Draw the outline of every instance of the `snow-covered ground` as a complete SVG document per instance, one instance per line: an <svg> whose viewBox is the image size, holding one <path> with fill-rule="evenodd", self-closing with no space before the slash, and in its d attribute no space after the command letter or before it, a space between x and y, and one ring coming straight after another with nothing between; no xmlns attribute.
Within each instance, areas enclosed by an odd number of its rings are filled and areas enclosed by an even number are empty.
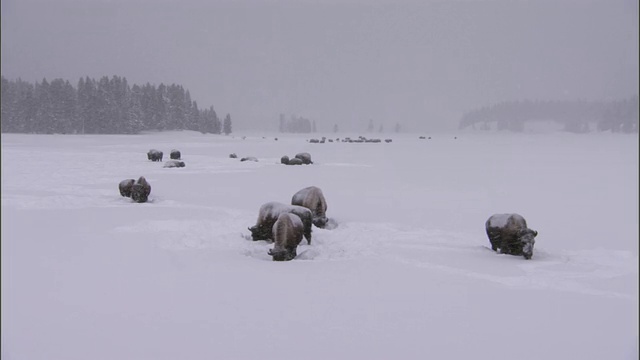
<svg viewBox="0 0 640 360"><path fill-rule="evenodd" d="M254 134L223 137L184 131L127 136L2 135L2 359L118 359L637 359L638 353L638 135L613 134L524 134L484 133L429 134L433 139L419 139L417 134L382 134L393 143L307 143L311 135ZM311 185L321 187L328 203L327 215L339 225L331 230L314 228L311 245L303 241L293 262L273 262L267 252L274 244L246 239L262 204L269 201L289 202L296 191ZM483 224L492 213L519 212L538 234L532 260L491 252ZM149 202L140 204L119 196L118 182L145 175L152 188ZM186 168L168 168L147 160L146 152L153 147L164 152L166 160L171 149L180 149ZM314 165L281 166L280 156L310 152ZM259 162L240 162L243 156L255 156ZM332 138L361 134L324 134Z"/></svg>

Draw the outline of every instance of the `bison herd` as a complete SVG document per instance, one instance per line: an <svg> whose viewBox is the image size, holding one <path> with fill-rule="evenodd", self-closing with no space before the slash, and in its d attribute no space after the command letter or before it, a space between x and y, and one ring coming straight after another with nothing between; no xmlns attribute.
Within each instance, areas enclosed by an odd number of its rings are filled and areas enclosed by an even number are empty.
<svg viewBox="0 0 640 360"><path fill-rule="evenodd" d="M185 163L181 159L181 152L173 148L170 153L170 159L165 163L163 167L168 168L176 168L185 167ZM163 158L163 152L156 149L152 149L147 152L148 161L149 160L156 162L161 162Z"/></svg>
<svg viewBox="0 0 640 360"><path fill-rule="evenodd" d="M296 154L293 158L290 158L286 155L282 156L281 159L281 163L285 165L301 165L305 164L306 165L313 164L312 159L311 161L311 156L309 153L303 152L304 153L300 153Z"/></svg>
<svg viewBox="0 0 640 360"><path fill-rule="evenodd" d="M312 227L325 228L328 222L326 215L327 205L324 195L321 189L315 186L310 186L296 192L292 197L290 204L286 204L274 201L263 204L259 209L258 217L255 225L248 228L254 241L261 240L273 241L275 247L267 252L276 261L288 261L294 259L297 255L297 247L304 237L309 245L311 242ZM535 241L538 231L528 228L525 218L515 213L493 214L485 223L485 229L493 251L503 254L522 256L526 259L532 259ZM143 175L136 179L123 179L119 184L119 191L122 196L130 198L136 203L146 203L152 188ZM292 165L313 164L310 153L298 153L291 159L286 155L281 158L281 164ZM170 160L165 163L164 167L184 167L180 151L173 149L170 153ZM147 154L148 160L156 162L162 161L163 152L152 148ZM256 157L245 157L240 161L257 161ZM231 153L229 158L237 158L237 154Z"/></svg>
<svg viewBox="0 0 640 360"><path fill-rule="evenodd" d="M147 202L152 187L142 175L138 180L132 179L128 179L122 180L119 184L119 191L122 196L130 198L134 201L140 203ZM185 163L181 159L181 152L173 148L170 153L170 159L163 166L164 168L185 167ZM163 158L163 152L156 149L150 149L147 153L148 160L155 162L161 162Z"/></svg>
<svg viewBox="0 0 640 360"><path fill-rule="evenodd" d="M268 252L275 261L286 261L294 259L297 255L297 248L303 237L311 244L312 225L323 229L328 221L326 215L327 204L321 189L314 186L310 186L295 193L292 198L291 205L277 202L267 202L260 207L256 224L248 228L254 241L259 240L273 240L274 248Z"/></svg>

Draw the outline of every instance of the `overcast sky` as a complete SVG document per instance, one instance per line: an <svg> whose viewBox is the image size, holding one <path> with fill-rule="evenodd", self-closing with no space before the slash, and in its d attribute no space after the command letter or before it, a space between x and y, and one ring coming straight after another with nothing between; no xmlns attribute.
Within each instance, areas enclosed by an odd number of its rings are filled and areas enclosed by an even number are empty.
<svg viewBox="0 0 640 360"><path fill-rule="evenodd" d="M316 120L320 131L330 131L337 122L342 129L364 130L370 120L390 131L398 121L406 130L433 131L455 129L462 114L474 108L508 100L608 100L626 98L638 93L638 0L483 1L285 0L257 1L169 0L1 0L1 73L10 80L21 79L31 82L63 78L76 86L80 77L125 76L130 84L179 84L188 89L201 108L213 106L220 117L230 112L236 130L252 127L277 130L279 114L294 114Z"/></svg>

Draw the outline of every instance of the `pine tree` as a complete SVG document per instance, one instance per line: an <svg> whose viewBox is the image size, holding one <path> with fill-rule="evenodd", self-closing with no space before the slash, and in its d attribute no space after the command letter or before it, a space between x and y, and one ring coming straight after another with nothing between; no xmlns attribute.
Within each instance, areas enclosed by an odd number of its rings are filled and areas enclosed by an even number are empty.
<svg viewBox="0 0 640 360"><path fill-rule="evenodd" d="M224 135L229 135L232 131L232 126L230 114L227 114L224 120L223 127L223 132L226 134Z"/></svg>
<svg viewBox="0 0 640 360"><path fill-rule="evenodd" d="M34 124L32 131L35 133L43 133L50 134L54 133L54 129L56 121L55 112L53 105L49 82L44 78L40 84L36 83L36 99L37 109Z"/></svg>
<svg viewBox="0 0 640 360"><path fill-rule="evenodd" d="M135 84L128 93L127 100L127 113L125 117L127 121L125 128L127 134L135 134L140 132L143 128L143 113L142 106L141 102L143 97L143 91L141 87Z"/></svg>

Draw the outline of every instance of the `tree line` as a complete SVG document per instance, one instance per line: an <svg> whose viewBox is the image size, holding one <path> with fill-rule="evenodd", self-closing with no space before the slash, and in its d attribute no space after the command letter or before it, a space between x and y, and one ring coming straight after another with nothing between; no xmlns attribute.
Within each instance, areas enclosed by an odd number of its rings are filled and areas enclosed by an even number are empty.
<svg viewBox="0 0 640 360"><path fill-rule="evenodd" d="M316 126L315 120L310 120L301 116L291 115L288 120L284 114L280 114L279 125L279 132L284 133L309 133L317 131Z"/></svg>
<svg viewBox="0 0 640 360"><path fill-rule="evenodd" d="M1 76L1 131L9 133L60 134L134 134L144 131L190 130L216 134L228 134L232 132L232 126L230 114L220 121L212 105L207 109L200 109L196 101L191 100L190 92L177 84L155 86L150 84L129 86L125 77L114 76L110 78L106 76L96 80L88 77L80 78L76 88L68 80L56 79L49 82L45 79L34 84L18 79L13 81Z"/></svg>
<svg viewBox="0 0 640 360"><path fill-rule="evenodd" d="M504 102L474 110L464 114L461 119L459 125L460 129L471 127L475 129L486 130L494 129L499 130L524 131L525 123L530 121L549 120L559 123L563 126L563 130L578 133L588 132L592 130L629 133L638 132L639 115L638 110L638 96L636 95L628 99L608 102L569 101L526 101Z"/></svg>

